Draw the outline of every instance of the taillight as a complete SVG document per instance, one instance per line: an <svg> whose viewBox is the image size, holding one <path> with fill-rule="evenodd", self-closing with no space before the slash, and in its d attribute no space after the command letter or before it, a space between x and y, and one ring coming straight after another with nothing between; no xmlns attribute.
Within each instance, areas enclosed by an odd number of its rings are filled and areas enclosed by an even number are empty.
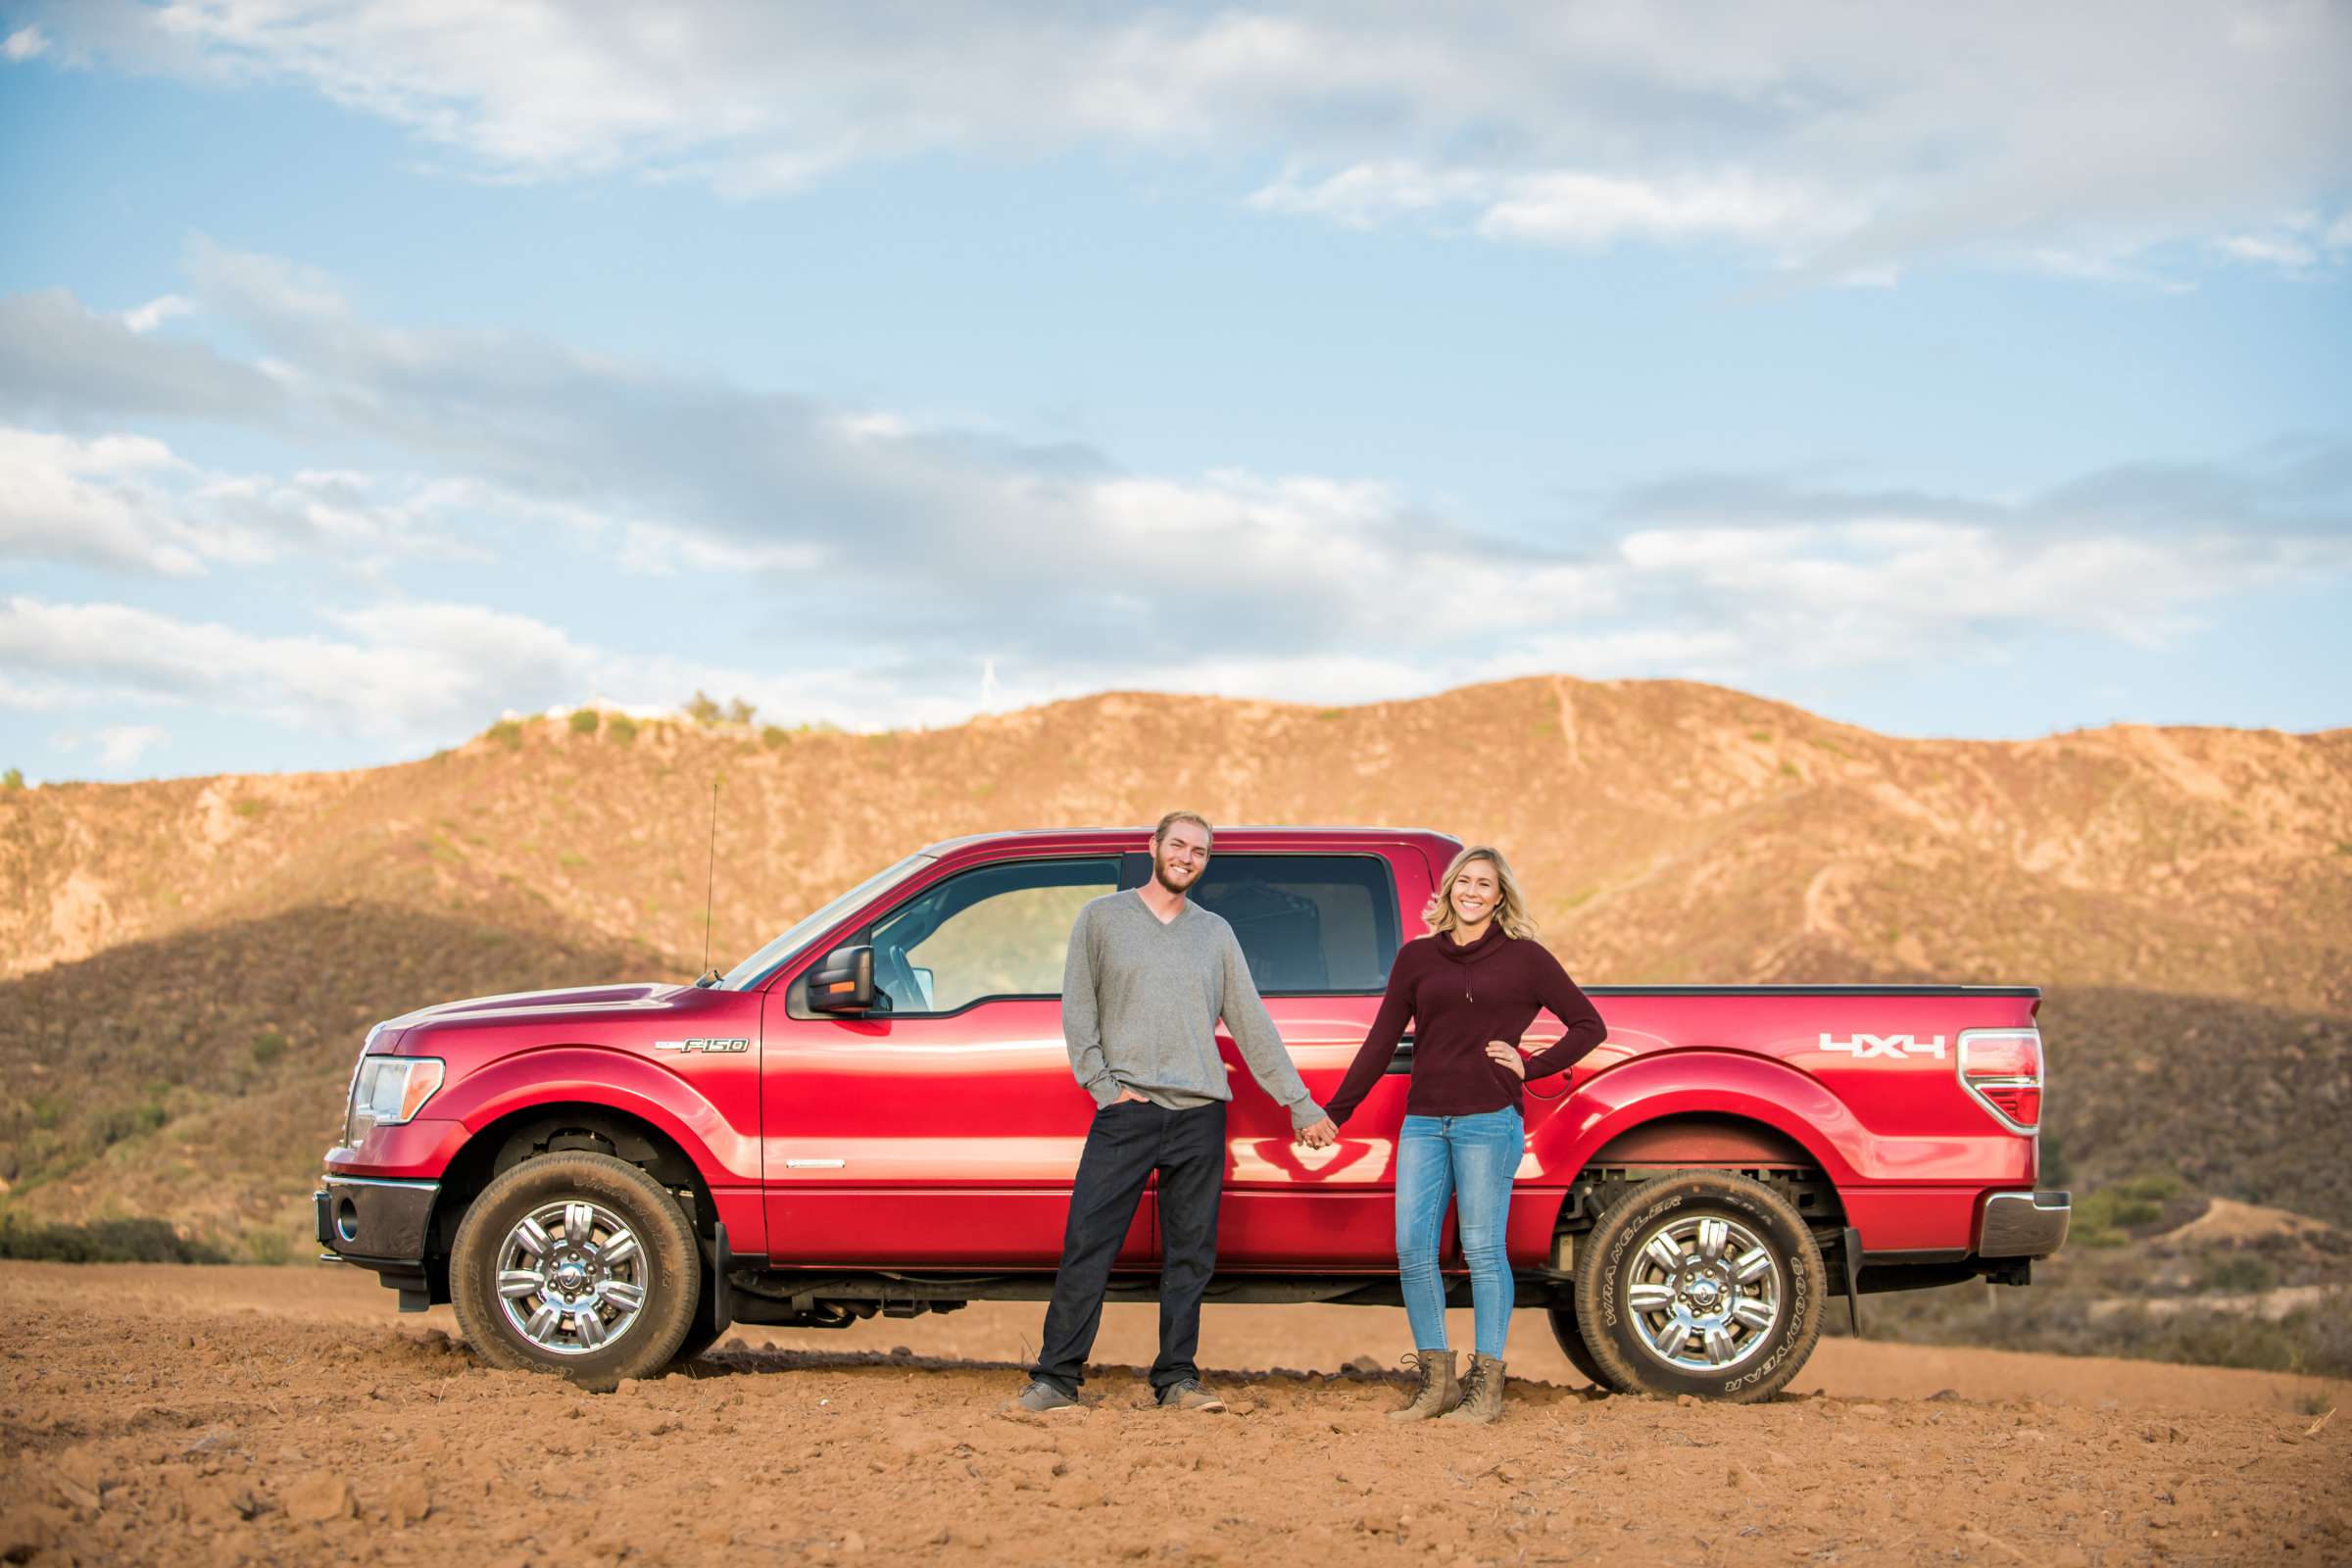
<svg viewBox="0 0 2352 1568"><path fill-rule="evenodd" d="M2037 1029L1963 1030L1958 1038L1957 1070L1961 1086L2010 1131L2030 1135L2036 1131L2040 1115L2044 1074L2041 1038Z"/></svg>

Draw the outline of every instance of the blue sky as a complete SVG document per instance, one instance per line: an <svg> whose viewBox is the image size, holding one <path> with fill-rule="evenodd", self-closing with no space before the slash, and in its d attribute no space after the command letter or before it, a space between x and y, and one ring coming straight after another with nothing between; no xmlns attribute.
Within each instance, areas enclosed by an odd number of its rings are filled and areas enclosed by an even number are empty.
<svg viewBox="0 0 2352 1568"><path fill-rule="evenodd" d="M2326 728L2352 720L2352 21L2340 6L1887 8L1862 32L1839 5L1076 10L426 5L0 0L0 761L37 780L353 765L421 755L514 710L742 696L781 722L949 723L983 710L1129 686L1343 704L1530 672L1716 680L1901 735L2025 736L2116 720Z"/></svg>

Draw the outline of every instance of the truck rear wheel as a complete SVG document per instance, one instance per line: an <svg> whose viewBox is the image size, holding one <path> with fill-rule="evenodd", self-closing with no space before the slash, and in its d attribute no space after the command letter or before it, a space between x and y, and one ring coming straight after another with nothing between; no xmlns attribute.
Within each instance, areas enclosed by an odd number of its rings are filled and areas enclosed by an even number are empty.
<svg viewBox="0 0 2352 1568"><path fill-rule="evenodd" d="M1573 1368L1603 1394L1625 1392L1603 1369L1585 1339L1578 1319L1573 1308L1556 1306L1547 1309L1546 1313L1555 1341Z"/></svg>
<svg viewBox="0 0 2352 1568"><path fill-rule="evenodd" d="M555 1372L588 1388L609 1389L625 1379L653 1376L669 1363L692 1326L700 1290L699 1251L684 1213L668 1192L634 1164L594 1152L563 1152L527 1160L494 1179L468 1208L456 1237L451 1262L451 1295L461 1327L475 1350L498 1367Z"/></svg>
<svg viewBox="0 0 2352 1568"><path fill-rule="evenodd" d="M1664 1396L1690 1395L1734 1402L1761 1400L1784 1387L1808 1358L1819 1338L1826 1277L1819 1248L1792 1205L1759 1182L1727 1171L1695 1170L1644 1182L1609 1209L1579 1250L1575 1287L1577 1324L1601 1372L1618 1388Z"/></svg>

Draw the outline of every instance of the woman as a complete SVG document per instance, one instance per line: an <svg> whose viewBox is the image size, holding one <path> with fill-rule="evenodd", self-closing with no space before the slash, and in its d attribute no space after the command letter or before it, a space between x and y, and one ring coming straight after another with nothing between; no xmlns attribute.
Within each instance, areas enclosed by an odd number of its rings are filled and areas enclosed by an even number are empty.
<svg viewBox="0 0 2352 1568"><path fill-rule="evenodd" d="M1504 1352L1514 1289L1504 1245L1513 1179L1523 1152L1523 1081L1564 1071L1605 1039L1606 1026L1555 957L1539 944L1518 885L1499 851L1480 845L1454 857L1424 917L1432 934L1404 944L1393 965L1382 1008L1326 1113L1342 1125L1384 1074L1408 1024L1415 1033L1410 1085L1397 1154L1396 1186L1396 1246L1401 1288L1416 1349L1405 1361L1418 1370L1413 1397L1392 1420L1446 1419L1483 1425L1499 1417L1504 1390ZM1476 1342L1470 1369L1456 1388L1456 1358L1447 1344L1438 1247L1449 1197L1458 1203L1460 1247L1471 1273ZM1524 1058L1516 1041L1544 1007L1566 1026L1555 1046Z"/></svg>

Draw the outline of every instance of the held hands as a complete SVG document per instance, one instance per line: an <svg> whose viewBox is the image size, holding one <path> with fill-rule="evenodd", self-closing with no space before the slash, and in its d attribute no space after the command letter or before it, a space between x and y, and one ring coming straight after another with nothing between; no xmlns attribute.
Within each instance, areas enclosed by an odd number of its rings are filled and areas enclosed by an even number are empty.
<svg viewBox="0 0 2352 1568"><path fill-rule="evenodd" d="M1296 1140L1312 1149L1320 1149L1330 1147L1338 1141L1338 1127L1326 1116L1297 1131Z"/></svg>
<svg viewBox="0 0 2352 1568"><path fill-rule="evenodd" d="M1485 1049L1490 1058L1510 1070L1514 1076L1524 1080L1526 1072L1525 1060L1518 1049L1513 1043L1492 1039Z"/></svg>

